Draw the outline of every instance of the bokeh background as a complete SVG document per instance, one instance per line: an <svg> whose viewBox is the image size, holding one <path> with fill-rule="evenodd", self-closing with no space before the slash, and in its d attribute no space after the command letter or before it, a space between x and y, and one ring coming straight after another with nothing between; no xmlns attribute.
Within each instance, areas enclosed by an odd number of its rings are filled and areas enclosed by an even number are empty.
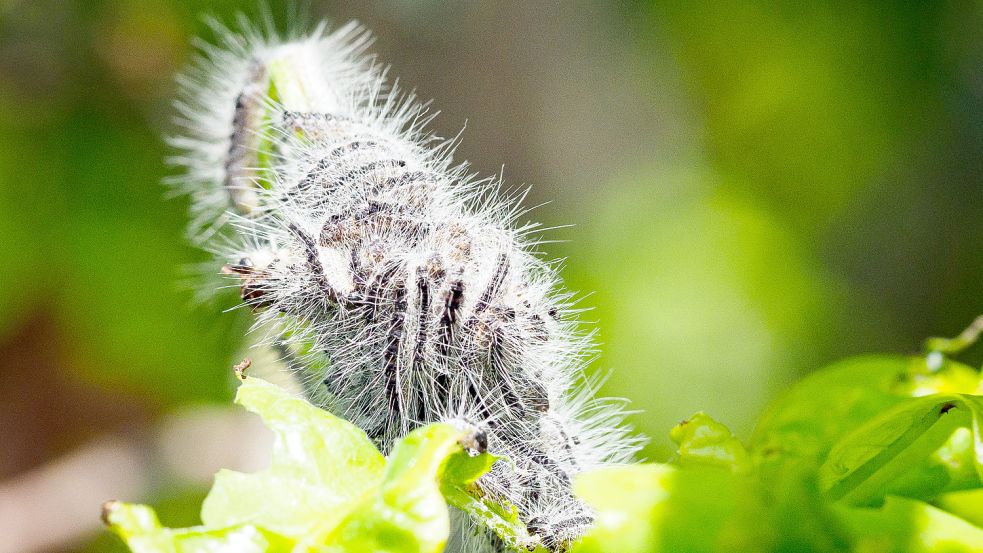
<svg viewBox="0 0 983 553"><path fill-rule="evenodd" d="M374 50L406 84L443 111L433 127L447 137L468 123L458 155L486 175L503 169L507 182L533 184L531 217L563 228L552 232L549 254L567 258L564 274L572 288L583 291L601 343L595 370L611 372L603 393L632 399L638 429L652 437L646 456L665 460L672 452L665 432L679 419L704 409L746 438L763 406L794 379L836 358L859 352L915 352L927 335L954 335L983 308L983 2L927 2L610 2L391 2L308 2L311 18L362 22L377 35ZM154 503L168 524L191 524L214 469L262 465L265 439L252 420L229 407L234 388L229 367L242 356L249 313L222 311L236 302L230 295L204 305L193 301L193 265L206 259L183 240L186 201L165 198L162 135L171 130L173 75L189 60L192 36L212 37L200 16L261 12L253 2L128 0L0 0L0 551L115 551L123 548L98 527L99 504L113 497ZM282 23L296 8L271 1L268 9Z"/></svg>

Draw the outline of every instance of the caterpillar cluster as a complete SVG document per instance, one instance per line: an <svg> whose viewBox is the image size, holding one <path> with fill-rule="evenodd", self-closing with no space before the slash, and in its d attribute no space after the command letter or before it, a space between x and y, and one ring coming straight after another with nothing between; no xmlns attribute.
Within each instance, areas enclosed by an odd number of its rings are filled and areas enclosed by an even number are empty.
<svg viewBox="0 0 983 553"><path fill-rule="evenodd" d="M501 551L542 546L561 552L593 522L591 512L571 493L571 481L578 472L629 460L639 445L623 424L622 402L592 399L596 385L583 377L583 369L593 352L590 334L579 329L570 293L563 290L555 266L536 254L535 224L517 225L520 197L503 195L499 179L478 179L450 158L457 140L440 140L423 129L430 119L424 106L385 83L385 73L365 52L369 36L353 24L328 34L323 27L286 37L240 22L242 30L234 33L216 23L220 44L200 44L200 56L180 80L183 91L177 104L182 135L170 140L180 152L174 159L184 170L173 182L193 198L192 235L218 257L241 290L243 304L254 309L267 340L303 378L312 401L354 422L386 451L399 438L418 425L447 420L468 420L484 430L489 451L503 457L478 483L480 494L514 504L530 535L511 544L463 525L449 548L464 551Z"/></svg>

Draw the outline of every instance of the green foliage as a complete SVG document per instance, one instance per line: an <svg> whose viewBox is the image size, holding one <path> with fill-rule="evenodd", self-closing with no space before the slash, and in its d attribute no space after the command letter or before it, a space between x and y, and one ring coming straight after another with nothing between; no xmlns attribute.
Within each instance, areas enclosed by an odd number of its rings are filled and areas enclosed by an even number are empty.
<svg viewBox="0 0 983 553"><path fill-rule="evenodd" d="M588 474L578 480L577 490L598 512L594 530L575 547L576 553L686 551L944 552L983 551L983 395L983 381L977 371L943 357L936 350L925 357L863 357L843 361L810 375L773 403L761 419L747 450L720 424L701 412L679 425L670 433L678 448L676 461L670 464L652 464L615 468Z"/></svg>
<svg viewBox="0 0 983 553"><path fill-rule="evenodd" d="M978 371L949 359L941 352L958 353L965 344L934 339L927 355L910 357L870 356L845 360L810 375L779 398L765 411L747 447L720 423L701 412L678 424L669 434L677 449L673 463L613 467L580 475L574 489L597 513L593 529L571 548L573 553L621 553L754 551L765 552L983 552L983 379ZM445 423L425 426L407 435L386 460L359 429L262 380L249 378L240 386L236 401L261 416L276 435L271 468L251 475L221 470L202 508L202 526L182 529L162 528L153 511L146 506L111 503L106 508L107 523L135 552L288 551L343 551L440 552L449 534L448 503L480 521L510 545L532 543L514 508L489 501L473 483L498 460L487 453L471 456L462 445L472 430Z"/></svg>
<svg viewBox="0 0 983 553"><path fill-rule="evenodd" d="M466 492L474 481L491 467L496 458L486 453L471 456L460 443L473 431L448 424L434 424L416 430L400 441L387 461L361 430L265 381L247 377L237 392L236 402L259 415L275 435L271 467L254 475L221 470L201 509L201 526L179 529L163 528L151 507L114 502L105 505L104 518L111 529L125 540L135 553L166 552L212 552L234 550L238 552L361 551L440 552L449 535L449 515L444 496L452 504L481 518L505 540L513 543L527 532L505 508L492 506Z"/></svg>

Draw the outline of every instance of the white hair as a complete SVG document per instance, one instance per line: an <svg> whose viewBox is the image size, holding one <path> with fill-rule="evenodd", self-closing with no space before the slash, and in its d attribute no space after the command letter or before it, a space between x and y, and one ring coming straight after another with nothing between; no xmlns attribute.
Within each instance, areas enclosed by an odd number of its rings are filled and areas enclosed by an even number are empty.
<svg viewBox="0 0 983 553"><path fill-rule="evenodd" d="M220 45L199 44L200 56L180 80L183 91L177 104L182 134L169 140L180 152L172 160L184 169L173 185L193 198L191 233L197 242L212 250L241 287L244 304L254 309L266 344L277 347L304 381L311 401L354 422L387 452L395 441L420 424L462 418L485 429L488 451L503 457L477 484L484 495L512 503L531 532L526 542L509 543L463 526L450 547L468 551L527 547L539 544L561 552L589 526L593 514L571 493L571 480L582 471L631 459L640 444L623 423L623 402L592 398L598 384L585 378L583 369L594 353L591 335L579 326L570 293L563 289L555 265L536 253L538 224L516 225L522 193L504 193L500 178L479 179L451 158L457 139L441 140L424 131L430 117L424 104L386 84L384 71L365 52L369 35L352 23L328 34L323 27L284 36L240 22L241 32L218 26Z"/></svg>

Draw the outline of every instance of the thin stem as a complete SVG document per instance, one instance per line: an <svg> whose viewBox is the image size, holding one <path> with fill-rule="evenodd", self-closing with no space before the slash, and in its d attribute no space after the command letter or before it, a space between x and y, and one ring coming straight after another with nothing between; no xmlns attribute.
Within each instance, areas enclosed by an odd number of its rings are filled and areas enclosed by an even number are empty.
<svg viewBox="0 0 983 553"><path fill-rule="evenodd" d="M983 333L983 314L974 320L967 328L954 338L933 337L926 340L925 345L925 350L929 353L933 353L937 352L943 354L954 355L962 352L975 344Z"/></svg>

